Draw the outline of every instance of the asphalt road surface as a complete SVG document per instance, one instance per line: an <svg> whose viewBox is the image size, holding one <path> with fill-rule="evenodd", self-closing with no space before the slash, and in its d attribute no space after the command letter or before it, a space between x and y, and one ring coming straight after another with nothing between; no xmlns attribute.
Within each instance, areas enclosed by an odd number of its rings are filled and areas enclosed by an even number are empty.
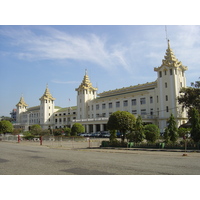
<svg viewBox="0 0 200 200"><path fill-rule="evenodd" d="M183 152L165 152L143 151L121 150L90 149L54 149L44 146L33 146L14 143L0 142L0 175L180 175L200 175L200 153L187 153L188 156L183 156Z"/></svg>

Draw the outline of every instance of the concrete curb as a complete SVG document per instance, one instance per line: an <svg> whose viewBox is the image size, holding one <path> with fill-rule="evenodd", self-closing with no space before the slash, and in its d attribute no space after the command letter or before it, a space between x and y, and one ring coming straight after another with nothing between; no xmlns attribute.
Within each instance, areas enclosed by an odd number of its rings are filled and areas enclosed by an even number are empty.
<svg viewBox="0 0 200 200"><path fill-rule="evenodd" d="M100 149L115 150L122 150L137 151L152 151L157 152L155 151L162 152L186 152L190 153L193 152L200 153L200 150L186 150L186 151L183 149L157 149L141 148L123 148L107 147L101 147L99 148L92 148L95 149Z"/></svg>

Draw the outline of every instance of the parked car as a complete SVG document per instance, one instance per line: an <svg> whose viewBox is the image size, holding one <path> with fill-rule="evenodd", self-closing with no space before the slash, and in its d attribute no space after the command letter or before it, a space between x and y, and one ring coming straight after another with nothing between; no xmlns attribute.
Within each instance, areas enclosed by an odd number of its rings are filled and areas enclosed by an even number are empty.
<svg viewBox="0 0 200 200"><path fill-rule="evenodd" d="M100 132L95 132L97 133L92 133L91 137L99 137L100 136Z"/></svg>
<svg viewBox="0 0 200 200"><path fill-rule="evenodd" d="M86 133L82 133L78 136L86 137L87 134Z"/></svg>
<svg viewBox="0 0 200 200"><path fill-rule="evenodd" d="M106 133L105 135L104 133L102 137L105 138L110 138L110 133Z"/></svg>
<svg viewBox="0 0 200 200"><path fill-rule="evenodd" d="M102 133L98 136L104 138L109 138L110 137L110 133L106 131L107 132L100 132Z"/></svg>

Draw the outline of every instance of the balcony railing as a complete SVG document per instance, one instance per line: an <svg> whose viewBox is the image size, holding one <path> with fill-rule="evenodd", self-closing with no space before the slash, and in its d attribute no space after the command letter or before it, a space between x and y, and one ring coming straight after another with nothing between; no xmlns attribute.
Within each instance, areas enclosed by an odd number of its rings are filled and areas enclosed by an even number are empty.
<svg viewBox="0 0 200 200"><path fill-rule="evenodd" d="M98 121L108 121L109 118L101 117L97 118L90 118L80 119L76 119L72 120L73 123L78 122L85 122Z"/></svg>

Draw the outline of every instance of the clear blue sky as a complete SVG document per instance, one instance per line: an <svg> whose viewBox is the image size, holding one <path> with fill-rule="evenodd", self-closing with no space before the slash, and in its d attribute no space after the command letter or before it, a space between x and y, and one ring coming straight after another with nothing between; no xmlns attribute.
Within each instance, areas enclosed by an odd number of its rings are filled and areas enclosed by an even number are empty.
<svg viewBox="0 0 200 200"><path fill-rule="evenodd" d="M76 105L76 94L75 90L82 81L86 68L93 85L99 88L98 93L105 91L137 84L155 81L157 77L154 68L160 66L167 47L165 27L156 25L152 26L139 26L135 25L129 26L121 25L123 26L74 26L66 25L64 26L0 26L0 92L1 96L0 101L0 115L9 116L9 112L13 109L18 102L22 94L29 107L35 106L40 104L39 99L43 94L47 84L54 98L56 98L55 105L63 107ZM199 67L200 61L200 26L167 26L167 36L170 40L171 47L179 60L189 68L186 73L187 79L187 85L189 86L190 82L197 81L200 76L200 71Z"/></svg>

